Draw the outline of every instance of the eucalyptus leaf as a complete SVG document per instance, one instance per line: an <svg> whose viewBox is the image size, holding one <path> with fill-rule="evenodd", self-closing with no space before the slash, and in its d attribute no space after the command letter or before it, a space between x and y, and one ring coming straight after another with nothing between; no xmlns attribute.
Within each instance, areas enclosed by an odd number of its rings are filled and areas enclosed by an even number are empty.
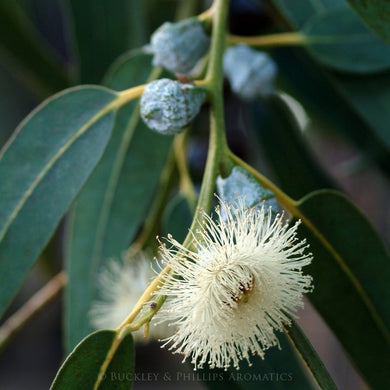
<svg viewBox="0 0 390 390"><path fill-rule="evenodd" d="M338 338L354 363L372 388L381 389L386 387L386 366L390 365L389 328L389 295L385 287L389 277L389 256L380 239L360 212L343 197L336 193L319 192L310 195L300 201L299 208L312 225L310 230L305 226L301 227L302 237L307 237L315 258L308 271L314 276L315 291L309 297L314 305ZM355 77L323 73L310 65L311 72L304 72L307 80L294 90L302 94L302 84L305 91L302 96L322 115L323 120L336 122L340 118L345 122L343 127L340 123L339 130L349 130L349 136L364 149L373 152L388 173L388 163L389 139L387 129L388 125L389 85L388 74L362 77ZM283 13L290 15L290 22L299 26L300 7L286 9L290 4L285 3L282 8ZM320 89L309 76L313 75L323 81ZM328 80L332 81L323 94L323 88ZM331 103L333 90L334 98L341 101ZM348 124L348 117L352 118L354 125ZM344 105L346 117L340 110ZM316 89L311 89L311 85L316 85ZM338 112L338 116L333 116L333 112ZM351 107L356 115L352 115Z"/></svg>
<svg viewBox="0 0 390 390"><path fill-rule="evenodd" d="M6 67L4 67L0 63L0 116L1 120L0 135L0 148L4 145L6 141L12 133L15 128L20 122L34 107L37 104L35 100L31 95Z"/></svg>
<svg viewBox="0 0 390 390"><path fill-rule="evenodd" d="M91 304L97 296L96 276L106 262L113 257L119 258L134 238L153 200L158 182L170 149L172 138L159 135L151 131L140 121L136 102L132 102L119 111L113 134L101 161L86 184L76 202L68 228L67 240L67 266L69 281L66 293L65 314L65 333L66 347L69 351L84 337L93 330L89 321L88 314ZM107 77L106 82L109 86L118 89L128 88L146 82L152 69L150 56L143 54L131 54L119 61Z"/></svg>
<svg viewBox="0 0 390 390"><path fill-rule="evenodd" d="M299 201L297 206L307 222L300 227L300 235L308 240L314 258L311 265L307 267L307 272L313 276L315 289L308 297L342 344L350 357L372 389L384 389L388 384L387 368L390 364L390 296L388 288L390 277L390 256L380 239L364 216L342 195L333 191L319 191L311 194Z"/></svg>
<svg viewBox="0 0 390 390"><path fill-rule="evenodd" d="M326 11L311 17L305 24L303 28L307 41L308 46L315 58L327 66L342 71L357 73L370 73L387 70L390 66L390 46L385 43L374 35L349 8L340 8Z"/></svg>
<svg viewBox="0 0 390 390"><path fill-rule="evenodd" d="M350 5L359 15L363 20L376 34L389 43L390 43L390 26L388 22L390 19L390 3L385 0L347 0Z"/></svg>
<svg viewBox="0 0 390 390"><path fill-rule="evenodd" d="M277 50L276 55L279 60L278 64L281 70L281 75L293 88L290 92L302 101L312 114L313 113L323 122L343 133L362 149L369 159L375 160L386 173L390 173L390 133L388 129L390 106L390 72L365 75L359 77L327 71L310 60L300 49L293 49L285 48ZM304 22L302 15L305 14L307 19L334 8L322 2L317 3L322 7L313 8L305 7L305 3L294 0L290 1L273 0L279 6L281 12L296 29ZM307 13L310 8L310 15Z"/></svg>
<svg viewBox="0 0 390 390"><path fill-rule="evenodd" d="M180 242L183 242L188 233L188 230L191 225L193 217L188 201L183 195L179 193L174 196L168 203L164 212L163 217L163 231L165 236L171 234L174 238Z"/></svg>
<svg viewBox="0 0 390 390"><path fill-rule="evenodd" d="M389 166L390 162L389 158L390 152L390 133L388 125L390 120L390 73L388 73L378 75L361 80L350 77L342 77L335 75L333 80L349 103L352 108L362 117L363 121L369 125L375 134L369 135L366 145L366 149L380 159L385 165ZM371 150L367 147L370 145L372 136L374 136L382 145L382 149L379 144Z"/></svg>
<svg viewBox="0 0 390 390"><path fill-rule="evenodd" d="M314 15L323 13L328 11L327 10L338 8L346 6L346 0L310 0L306 1L298 0L272 0L272 4L273 3L282 10L285 15L289 20L293 20L295 25L300 28L306 23L308 19Z"/></svg>
<svg viewBox="0 0 390 390"><path fill-rule="evenodd" d="M10 67L32 90L32 92L45 96L70 86L71 82L68 72L58 59L45 43L33 24L22 7L15 0L2 0L0 3L0 48L2 56L8 63Z"/></svg>
<svg viewBox="0 0 390 390"><path fill-rule="evenodd" d="M320 389L333 390L338 390L333 380L308 339L300 328L296 322L293 322L291 327L287 330L289 339L292 343L302 359L305 363L307 367L310 371L317 384Z"/></svg>
<svg viewBox="0 0 390 390"><path fill-rule="evenodd" d="M58 372L50 388L52 390L94 390L97 382L101 368L107 357L108 353L115 342L116 332L108 330L101 330L90 335L81 341L67 358ZM104 376L98 388L100 390L128 390L132 388L135 362L135 355L133 339L130 333L120 343L110 361L104 373Z"/></svg>
<svg viewBox="0 0 390 390"><path fill-rule="evenodd" d="M116 93L105 88L89 86L71 89L58 94L44 102L24 120L0 153L0 189L1 193L0 212L0 273L2 280L0 284L0 313L2 313L22 282L28 271L50 238L62 217L99 160L110 137L114 121Z"/></svg>
<svg viewBox="0 0 390 390"><path fill-rule="evenodd" d="M278 338L280 343L280 349L276 348L267 349L264 360L257 356L251 357L251 367L245 362L240 363L240 370L236 370L231 368L226 371L222 369L206 369L199 370L207 387L212 390L222 390L226 389L243 390L265 389L270 390L306 390L313 389L313 385L310 382L307 375L300 364L293 348L284 334L278 334Z"/></svg>
<svg viewBox="0 0 390 390"><path fill-rule="evenodd" d="M110 64L120 55L126 51L139 45L145 43L145 32L142 27L143 23L138 23L139 20L144 20L145 6L146 1L128 0L118 0L114 1L108 0L69 0L70 9L70 13L73 19L74 29L74 39L75 49L78 55L81 82L86 83L93 83L100 82Z"/></svg>
<svg viewBox="0 0 390 390"><path fill-rule="evenodd" d="M280 87L302 103L311 119L314 128L318 127L336 131L346 137L361 149L364 156L370 161L376 162L388 175L390 171L390 134L387 130L388 100L390 77L387 73L364 79L352 77L328 75L301 49L282 48L273 53L278 62ZM273 151L277 152L274 143L273 147L269 146L265 151L268 155ZM277 162L281 162L281 169L285 165L281 159L280 154L275 156ZM267 124L264 131L260 130L259 135L267 134ZM265 111L265 119L268 114L268 109L264 109L259 112ZM270 128L268 133L270 137L274 129ZM303 192L295 196L304 196ZM261 116L255 116L259 121ZM283 140L279 138L281 145Z"/></svg>
<svg viewBox="0 0 390 390"><path fill-rule="evenodd" d="M278 179L281 188L294 198L298 198L312 191L325 188L336 188L336 184L332 180L322 168L310 150L299 127L296 119L287 104L277 95L269 99L255 102L252 107L252 114L253 116L252 127L261 144L271 166Z"/></svg>

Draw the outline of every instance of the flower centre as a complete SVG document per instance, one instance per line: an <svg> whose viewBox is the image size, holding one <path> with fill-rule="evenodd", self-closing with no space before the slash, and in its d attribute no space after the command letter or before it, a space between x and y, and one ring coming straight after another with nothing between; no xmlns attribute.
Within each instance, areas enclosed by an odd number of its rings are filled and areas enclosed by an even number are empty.
<svg viewBox="0 0 390 390"><path fill-rule="evenodd" d="M237 296L232 297L232 300L238 304L242 302L243 303L247 303L249 299L250 292L252 291L254 282L253 277L251 277L250 282L246 285L245 285L242 283L240 283L239 290L239 294L238 292Z"/></svg>

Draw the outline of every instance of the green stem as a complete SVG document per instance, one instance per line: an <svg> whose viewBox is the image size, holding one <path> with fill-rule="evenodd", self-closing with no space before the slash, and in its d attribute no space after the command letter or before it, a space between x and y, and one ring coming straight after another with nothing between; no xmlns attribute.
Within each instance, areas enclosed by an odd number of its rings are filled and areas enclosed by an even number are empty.
<svg viewBox="0 0 390 390"><path fill-rule="evenodd" d="M178 4L174 20L179 21L185 19L189 17L189 15L194 15L197 11L198 6L198 2L195 0L185 0L187 1L182 1Z"/></svg>
<svg viewBox="0 0 390 390"><path fill-rule="evenodd" d="M246 170L261 184L265 187L273 192L278 202L285 207L285 209L291 213L291 214L301 218L302 216L296 204L297 202L282 191L272 182L244 161L230 151L228 151L228 156L236 165L240 166Z"/></svg>
<svg viewBox="0 0 390 390"><path fill-rule="evenodd" d="M66 283L66 276L63 270L52 279L41 289L37 292L17 311L4 322L0 329L0 351L3 350L10 340L36 315L45 307L57 297L63 289Z"/></svg>
<svg viewBox="0 0 390 390"><path fill-rule="evenodd" d="M152 238L156 243L155 237L159 231L159 223L169 195L170 190L174 182L175 161L173 152L172 150L160 178L160 182L157 190L157 194L152 207L147 217L141 232L137 238L132 244L129 249L129 257L132 257L144 248Z"/></svg>
<svg viewBox="0 0 390 390"><path fill-rule="evenodd" d="M254 36L244 36L228 35L227 40L230 45L237 44L245 44L256 47L264 47L287 46L300 46L305 45L309 42L305 35L298 32L287 32L289 33L272 34L268 35Z"/></svg>
<svg viewBox="0 0 390 390"><path fill-rule="evenodd" d="M210 115L210 133L208 155L196 212L189 232L183 244L186 247L190 248L193 237L201 221L201 214L210 210L219 166L228 149L226 140L225 129L223 103L223 55L225 48L225 44L226 28L229 4L229 0L215 0L213 7L213 27L210 52L210 57L205 81L205 85L208 87L211 106Z"/></svg>
<svg viewBox="0 0 390 390"><path fill-rule="evenodd" d="M210 84L210 89L214 95L219 96L223 85L223 55L226 43L226 26L229 1L227 0L215 0L212 8L213 10L213 27L210 51L210 57L208 71L206 77Z"/></svg>
<svg viewBox="0 0 390 390"><path fill-rule="evenodd" d="M270 190L274 193L275 197L280 204L293 216L301 220L309 229L313 231L322 242L325 247L329 248L330 244L326 241L322 235L309 219L301 212L298 206L298 202L290 197L286 194L277 186L271 181L260 173L255 169L235 155L229 150L228 156L236 165L240 166L245 169L261 184L266 188Z"/></svg>
<svg viewBox="0 0 390 390"><path fill-rule="evenodd" d="M214 4L215 13L213 15L213 28L210 60L207 75L207 84L210 94L210 100L212 107L210 114L211 118L209 148L205 171L195 214L190 230L183 244L187 248L191 247L193 237L201 221L202 212L210 210L219 165L225 155L228 148L226 142L225 133L223 103L223 82L222 59L225 43L226 24L229 4L228 0L216 0ZM148 302L158 288L163 282L166 275L171 271L168 265L151 283L145 291L135 306L133 310L117 329L118 332L122 332L126 328L132 323L141 311L147 301ZM165 299L165 296L159 296L154 299L161 306Z"/></svg>
<svg viewBox="0 0 390 390"><path fill-rule="evenodd" d="M98 390L103 379L109 365L114 357L116 352L120 345L124 337L121 333L117 333L109 350L107 353L106 357L101 366L99 372L97 379L95 382L92 390Z"/></svg>
<svg viewBox="0 0 390 390"><path fill-rule="evenodd" d="M180 191L186 198L192 212L193 214L196 207L197 195L192 181L189 173L186 156L187 146L187 139L188 129L186 131L176 135L174 142L174 151L176 160L176 164L180 175Z"/></svg>

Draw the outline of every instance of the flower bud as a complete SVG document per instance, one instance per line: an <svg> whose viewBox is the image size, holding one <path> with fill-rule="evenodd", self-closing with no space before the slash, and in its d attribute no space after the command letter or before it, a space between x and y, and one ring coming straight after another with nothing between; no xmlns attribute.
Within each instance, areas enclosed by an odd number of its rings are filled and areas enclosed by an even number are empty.
<svg viewBox="0 0 390 390"><path fill-rule="evenodd" d="M224 72L227 77L234 92L244 100L252 100L258 97L265 97L269 95L274 91L273 82L277 72L277 67L272 59L267 53L254 50L246 45L237 45L229 48L225 51L223 62Z"/></svg>
<svg viewBox="0 0 390 390"><path fill-rule="evenodd" d="M205 34L202 23L196 18L191 18L175 24L166 22L153 33L151 40L151 50L154 54L153 64L157 66L161 66L175 73L181 73L188 74L194 67L208 49L210 41L209 37Z"/></svg>
<svg viewBox="0 0 390 390"><path fill-rule="evenodd" d="M166 135L175 134L181 132L183 128L189 124L198 113L202 104L206 97L206 93L203 88L194 86L190 84L182 84L176 81L168 79L161 79L152 82L147 85L141 98L141 116L149 128L159 133Z"/></svg>
<svg viewBox="0 0 390 390"><path fill-rule="evenodd" d="M221 200L232 204L239 196L243 200L243 204L248 208L255 207L260 207L264 204L266 210L271 206L273 214L278 211L279 207L273 192L263 187L250 175L248 171L241 167L235 166L229 176L225 178L219 176L217 179L217 190Z"/></svg>

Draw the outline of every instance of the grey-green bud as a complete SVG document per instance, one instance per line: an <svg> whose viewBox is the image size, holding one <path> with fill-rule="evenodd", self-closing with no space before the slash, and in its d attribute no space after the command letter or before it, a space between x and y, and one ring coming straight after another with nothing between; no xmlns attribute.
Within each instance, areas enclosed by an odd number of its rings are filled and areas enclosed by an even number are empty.
<svg viewBox="0 0 390 390"><path fill-rule="evenodd" d="M247 170L241 167L235 166L228 177L224 178L218 176L217 181L217 192L222 200L232 204L237 202L237 198L242 198L246 207L261 207L263 204L267 208L271 207L273 213L278 212L279 206L273 192L265 188L253 178Z"/></svg>
<svg viewBox="0 0 390 390"><path fill-rule="evenodd" d="M205 33L202 23L196 18L191 18L181 22L173 23L166 22L155 31L151 38L151 50L154 55L153 64L157 66L161 66L175 73L181 73L188 74L207 51L210 43L210 39Z"/></svg>
<svg viewBox="0 0 390 390"><path fill-rule="evenodd" d="M271 94L274 90L273 83L275 77L277 73L277 67L273 60L267 53L254 50L246 45L237 45L227 49L224 55L223 62L224 72L230 83L232 90L239 96L245 100L252 100L259 97L265 97Z"/></svg>
<svg viewBox="0 0 390 390"><path fill-rule="evenodd" d="M149 128L159 133L166 135L174 134L178 133L194 119L206 97L206 93L203 88L194 86L190 84L182 84L177 81L166 79L160 79L150 83L146 86L140 102L141 108L141 116Z"/></svg>

